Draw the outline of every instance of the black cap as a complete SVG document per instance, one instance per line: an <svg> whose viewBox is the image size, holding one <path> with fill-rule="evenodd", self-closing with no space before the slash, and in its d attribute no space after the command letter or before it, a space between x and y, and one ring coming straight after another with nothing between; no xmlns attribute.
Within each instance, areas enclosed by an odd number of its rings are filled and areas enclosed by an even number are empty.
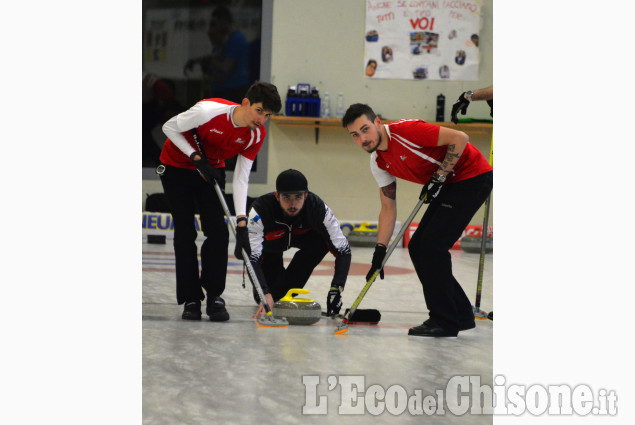
<svg viewBox="0 0 635 425"><path fill-rule="evenodd" d="M280 194L299 193L303 193L308 191L308 184L306 179L304 175L299 171L293 169L289 169L279 174L276 180L276 191Z"/></svg>

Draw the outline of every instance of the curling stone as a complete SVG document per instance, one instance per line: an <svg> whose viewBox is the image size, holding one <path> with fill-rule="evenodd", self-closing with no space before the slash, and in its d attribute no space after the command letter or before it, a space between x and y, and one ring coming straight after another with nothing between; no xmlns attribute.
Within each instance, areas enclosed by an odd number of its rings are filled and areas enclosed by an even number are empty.
<svg viewBox="0 0 635 425"><path fill-rule="evenodd" d="M460 239L460 248L464 251L470 253L480 253L482 240L481 236L475 237L469 236L465 236ZM493 253L493 237L486 237L486 253Z"/></svg>
<svg viewBox="0 0 635 425"><path fill-rule="evenodd" d="M368 223L364 222L353 230L348 233L347 238L350 246L365 247L375 247L377 240L377 226L372 226Z"/></svg>
<svg viewBox="0 0 635 425"><path fill-rule="evenodd" d="M294 288L289 290L283 298L274 303L273 310L273 316L280 318L286 318L290 325L311 325L319 321L321 317L321 308L320 304L311 299L301 298L293 298L294 294L307 294L310 292L306 289Z"/></svg>
<svg viewBox="0 0 635 425"><path fill-rule="evenodd" d="M147 243L150 244L166 244L166 236L164 235L147 235Z"/></svg>

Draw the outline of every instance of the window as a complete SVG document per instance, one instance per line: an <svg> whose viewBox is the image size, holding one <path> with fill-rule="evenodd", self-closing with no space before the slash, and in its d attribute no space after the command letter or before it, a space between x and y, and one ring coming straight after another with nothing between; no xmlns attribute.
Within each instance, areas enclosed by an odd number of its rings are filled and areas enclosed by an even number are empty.
<svg viewBox="0 0 635 425"><path fill-rule="evenodd" d="M272 0L236 0L232 1L206 0L143 0L143 31L142 130L142 156L143 178L156 178L154 170L159 163L159 156L166 137L161 128L163 123L175 115L187 109L201 99L217 96L240 104L249 85L262 78L267 81L269 69L266 76L261 76L261 56L263 7L272 10ZM266 181L266 147L263 146L252 169L251 182ZM226 162L229 179L236 162L235 158Z"/></svg>

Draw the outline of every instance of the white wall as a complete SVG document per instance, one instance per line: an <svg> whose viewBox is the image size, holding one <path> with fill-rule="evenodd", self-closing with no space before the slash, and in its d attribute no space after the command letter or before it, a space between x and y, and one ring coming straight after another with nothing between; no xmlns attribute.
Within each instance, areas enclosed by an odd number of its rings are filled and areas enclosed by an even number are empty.
<svg viewBox="0 0 635 425"><path fill-rule="evenodd" d="M446 119L448 119L452 103L464 90L492 85L492 0L483 0L480 39L481 56L478 80L469 82L435 81L421 80L416 81L368 79L364 77L365 0L274 0L272 71L272 82L285 92L288 86L298 83L309 83L320 88L320 92L328 91L332 97L339 91L343 91L347 104L362 102L370 104L379 113L388 118L416 117L429 121L435 121L437 95L443 93L446 97ZM469 113L472 117L489 118L489 108L485 102L470 105Z"/></svg>
<svg viewBox="0 0 635 425"><path fill-rule="evenodd" d="M436 96L441 93L446 96L445 119L449 119L451 106L455 98L465 90L489 86L493 83L492 56L492 0L483 0L480 45L481 54L478 81L464 82L434 81L371 80L363 77L363 37L365 26L365 0L274 0L273 5L273 26L271 82L277 85L284 99L287 87L299 83L309 83L319 87L321 93L328 91L332 94L343 91L347 105L358 102L367 103L387 119L418 118L434 122L436 110ZM286 168L300 169L309 180L309 188L323 198L340 219L377 221L379 209L378 188L370 172L368 154L354 144L344 129L321 129L319 144L315 144L313 129L281 128L272 122L269 126L268 143L269 164L267 184L250 184L249 195L256 197L273 190L276 176ZM417 201L421 187L399 179L397 192L399 220L405 220ZM474 118L489 118L489 108L485 102L475 102L469 107L468 116ZM473 144L488 157L491 139L489 135L479 135L471 138ZM144 193L162 192L159 181L144 181ZM471 224L482 224L483 216L479 210ZM226 191L231 192L233 187L228 183Z"/></svg>

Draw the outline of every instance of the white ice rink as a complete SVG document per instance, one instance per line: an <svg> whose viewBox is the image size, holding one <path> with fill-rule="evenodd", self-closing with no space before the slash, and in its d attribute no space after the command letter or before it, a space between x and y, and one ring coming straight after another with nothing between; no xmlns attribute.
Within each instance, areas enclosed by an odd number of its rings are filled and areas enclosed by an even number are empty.
<svg viewBox="0 0 635 425"><path fill-rule="evenodd" d="M204 312L202 322L181 321L182 306L176 304L173 248L169 239L166 245L143 243L143 423L148 425L205 424L344 424L401 423L492 424L492 415L453 414L453 409L427 417L431 409L420 415L421 405L406 406L407 398L436 398L437 392L445 390L451 378L458 376L480 377L481 385L493 386L493 320L477 320L475 329L462 332L455 338L430 338L407 336L408 328L422 323L428 317L421 286L415 274L406 250L398 247L387 262L385 280L376 280L359 307L378 309L382 316L379 326L351 326L347 334L334 336L334 329L341 321L325 318L312 326L292 326L280 329L261 328L250 318L255 310L250 282L246 276L246 288L242 287L242 265L231 255L226 289L224 295L231 320L224 323L210 322ZM364 285L373 250L353 246L352 265L343 298L344 309L352 304ZM480 255L452 249L453 272L474 305ZM319 302L323 310L332 275L333 257L328 253L305 288L311 291L307 296ZM492 311L492 253L485 256L481 309ZM382 391L394 395L393 402L384 399ZM303 414L303 410L316 412L321 414Z"/></svg>

